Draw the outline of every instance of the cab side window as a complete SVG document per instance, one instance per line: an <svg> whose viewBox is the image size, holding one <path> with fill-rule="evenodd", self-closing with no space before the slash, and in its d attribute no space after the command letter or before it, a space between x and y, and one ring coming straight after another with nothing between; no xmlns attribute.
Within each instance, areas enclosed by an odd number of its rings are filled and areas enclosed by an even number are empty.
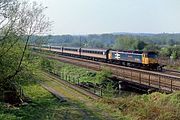
<svg viewBox="0 0 180 120"><path fill-rule="evenodd" d="M143 54L143 57L146 58L147 58L147 54Z"/></svg>

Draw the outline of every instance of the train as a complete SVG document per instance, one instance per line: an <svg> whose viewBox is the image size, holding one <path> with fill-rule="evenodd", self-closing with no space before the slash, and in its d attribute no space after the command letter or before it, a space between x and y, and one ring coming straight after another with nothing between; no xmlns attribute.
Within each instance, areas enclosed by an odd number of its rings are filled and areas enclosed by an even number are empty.
<svg viewBox="0 0 180 120"><path fill-rule="evenodd" d="M152 52L138 51L124 51L120 50L104 49L86 48L76 47L72 47L54 46L44 45L40 47L35 47L34 45L33 49L39 49L63 55L66 55L74 57L78 57L84 59L89 59L91 60L104 62L112 64L116 64L130 67L147 69L151 70L162 71L162 64L161 66L158 59L158 55L156 52L150 51Z"/></svg>

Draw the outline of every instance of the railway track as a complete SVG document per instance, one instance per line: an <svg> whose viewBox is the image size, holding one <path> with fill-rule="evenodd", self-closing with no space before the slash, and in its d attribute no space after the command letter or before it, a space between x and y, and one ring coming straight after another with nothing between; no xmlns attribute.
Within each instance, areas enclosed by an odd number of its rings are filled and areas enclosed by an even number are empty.
<svg viewBox="0 0 180 120"><path fill-rule="evenodd" d="M53 83L53 84L57 84L62 88L64 89L62 90L69 92L67 93L72 95L71 96L80 97L87 96L85 97L90 98L96 100L97 100L101 98L101 96L100 96L88 91L89 90L84 89L81 87L77 85L72 84L66 81L59 79L58 78L56 75L53 75L45 72L41 72L41 73L43 76L47 76L52 79L49 81ZM77 92L72 92L75 91Z"/></svg>
<svg viewBox="0 0 180 120"><path fill-rule="evenodd" d="M171 75L178 76L180 77L180 71L176 70L166 69L164 69L164 73Z"/></svg>
<svg viewBox="0 0 180 120"><path fill-rule="evenodd" d="M163 73L151 71L144 70L133 68L122 66L111 64L95 61L84 59L77 58L66 56L55 54L57 55L47 55L39 53L34 53L44 57L45 57L49 59L53 59L58 60L62 62L69 63L75 65L84 67L90 69L96 70L96 71L104 69L109 69L113 74L115 76L121 79L129 82L133 82L138 84L145 85L151 87L156 88L160 90L169 92L178 91L180 90L180 76L178 76L174 74L167 73Z"/></svg>

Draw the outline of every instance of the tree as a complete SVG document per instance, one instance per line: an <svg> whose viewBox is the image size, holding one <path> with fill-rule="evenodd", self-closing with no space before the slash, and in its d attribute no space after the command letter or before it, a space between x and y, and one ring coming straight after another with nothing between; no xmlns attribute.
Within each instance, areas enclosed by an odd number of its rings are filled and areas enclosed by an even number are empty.
<svg viewBox="0 0 180 120"><path fill-rule="evenodd" d="M123 37L118 37L116 40L113 48L115 49L124 50L132 50L133 48L133 43L135 42L133 38L128 36L121 36Z"/></svg>
<svg viewBox="0 0 180 120"><path fill-rule="evenodd" d="M176 44L175 40L173 39L169 39L167 42L168 45L172 46Z"/></svg>
<svg viewBox="0 0 180 120"><path fill-rule="evenodd" d="M170 48L162 48L160 52L160 56L163 57L170 57L171 53L171 52Z"/></svg>
<svg viewBox="0 0 180 120"><path fill-rule="evenodd" d="M139 39L141 38L130 36L120 36L122 37L118 37L116 40L113 48L115 49L126 50L140 50L144 49L144 48L146 45L147 44L143 41Z"/></svg>
<svg viewBox="0 0 180 120"><path fill-rule="evenodd" d="M159 48L160 50L159 46L155 45L157 44L152 43L148 43L144 48L143 50L146 51L154 51L158 52Z"/></svg>
<svg viewBox="0 0 180 120"><path fill-rule="evenodd" d="M24 2L20 2L17 0L1 0L0 3L0 56L0 75L1 88L4 87L4 89L9 90L7 89L19 91L18 90L19 86L17 84L16 80L16 76L23 72L24 65L24 61L26 56L26 52L29 40L34 34L40 35L48 31L49 29L50 23L43 13L43 10L46 8L41 5L38 5L36 2L30 3L26 1Z"/></svg>
<svg viewBox="0 0 180 120"><path fill-rule="evenodd" d="M134 50L143 50L146 45L147 45L144 41L138 40L136 40L133 45Z"/></svg>
<svg viewBox="0 0 180 120"><path fill-rule="evenodd" d="M175 51L173 51L171 55L174 60L176 60L178 57L177 52Z"/></svg>

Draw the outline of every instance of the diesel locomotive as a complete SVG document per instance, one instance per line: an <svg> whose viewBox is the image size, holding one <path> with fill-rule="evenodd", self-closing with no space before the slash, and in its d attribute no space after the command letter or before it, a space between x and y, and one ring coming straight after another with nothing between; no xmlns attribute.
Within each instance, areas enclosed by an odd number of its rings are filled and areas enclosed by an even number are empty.
<svg viewBox="0 0 180 120"><path fill-rule="evenodd" d="M139 68L161 71L163 66L160 65L158 61L158 57L157 53L153 52L135 51L123 51L107 49L96 49L88 48L72 47L54 46L42 46L40 47L32 47L35 49L39 49L53 52L59 54L82 58L87 59L95 60L105 62L112 64L118 64L120 65L132 67Z"/></svg>

